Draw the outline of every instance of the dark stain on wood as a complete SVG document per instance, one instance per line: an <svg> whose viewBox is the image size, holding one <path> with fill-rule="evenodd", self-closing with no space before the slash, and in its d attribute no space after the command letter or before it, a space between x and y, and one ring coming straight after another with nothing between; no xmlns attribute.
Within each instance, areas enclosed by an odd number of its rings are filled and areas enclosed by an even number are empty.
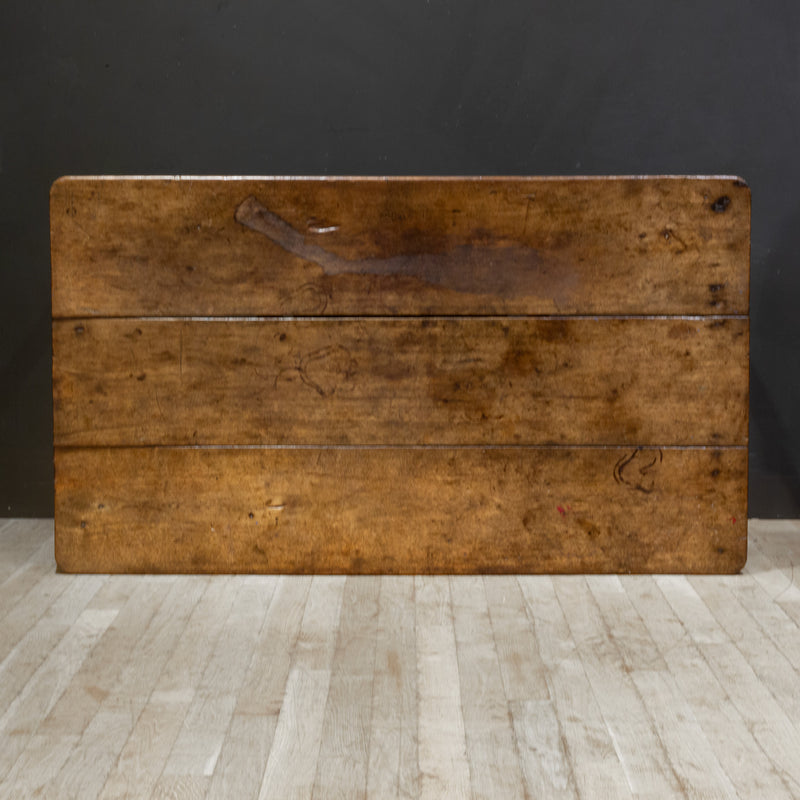
<svg viewBox="0 0 800 800"><path fill-rule="evenodd" d="M446 235L436 236L428 230L402 229L400 238L392 227L392 243L401 254L383 258L347 258L310 241L306 235L297 230L253 197L248 197L237 207L235 215L237 222L265 236L288 252L320 267L325 275L331 277L347 274L363 276L378 276L393 279L410 279L464 293L489 295L500 298L512 298L520 292L550 297L559 305L566 302L577 277L568 262L544 261L536 250L511 243L494 246L483 245L493 239L490 231L478 228L473 231L473 242L447 249L448 241ZM560 246L568 244L568 239L561 239ZM396 222L394 215L385 224ZM379 230L375 241L382 242Z"/></svg>
<svg viewBox="0 0 800 800"><path fill-rule="evenodd" d="M712 206L712 210L716 213L722 213L727 210L731 203L730 197L726 195L722 195L713 202Z"/></svg>

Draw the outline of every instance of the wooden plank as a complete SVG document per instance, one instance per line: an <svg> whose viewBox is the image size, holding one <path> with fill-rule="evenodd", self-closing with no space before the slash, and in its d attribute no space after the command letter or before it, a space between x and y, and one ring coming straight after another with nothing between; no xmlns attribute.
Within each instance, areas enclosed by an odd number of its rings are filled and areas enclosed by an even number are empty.
<svg viewBox="0 0 800 800"><path fill-rule="evenodd" d="M247 714L234 713L206 796L208 800L227 800L232 797L253 798L258 796L277 724L277 715Z"/></svg>
<svg viewBox="0 0 800 800"><path fill-rule="evenodd" d="M133 725L162 679L165 666L169 663L182 638L207 585L203 578L183 577L173 583L168 594L152 618L145 633L136 644L137 652L144 663L128 665L118 677L109 695L103 700L100 711L125 711L130 715Z"/></svg>
<svg viewBox="0 0 800 800"><path fill-rule="evenodd" d="M308 599L303 602L304 610L299 634L290 643L292 661L268 759L262 777L259 798L312 798L323 735L327 701L330 688L332 665L336 648L336 639L340 624L345 584L344 580L316 577L312 580L310 591L305 587ZM290 590L295 581L288 581L289 595L296 594ZM282 655L280 645L284 643L279 641L278 652Z"/></svg>
<svg viewBox="0 0 800 800"><path fill-rule="evenodd" d="M37 538L34 548L24 560L17 557L4 559L0 569L0 607L8 611L12 608L14 603L21 599L22 595L21 588L30 585L51 572L54 564L52 540L53 532L51 528L47 541L43 542ZM5 555L0 544L0 551ZM13 552L9 555L16 556Z"/></svg>
<svg viewBox="0 0 800 800"><path fill-rule="evenodd" d="M759 550L772 564L769 572L783 573L788 584L779 591L788 590L781 599L800 598L800 573L795 569L800 560L800 520L751 520L749 526L749 537L754 549ZM766 526L766 536L763 535Z"/></svg>
<svg viewBox="0 0 800 800"><path fill-rule="evenodd" d="M41 707L46 707L43 716L52 708L66 687L61 678L70 676L70 658L62 654L53 664L53 653L69 647L67 636L75 632L76 620L82 617L89 622L89 629L94 621L93 610L87 610L87 605L105 580L100 576L83 576L75 582L68 585L66 591L59 596L59 603L35 624L0 663L0 731L9 726L8 719L14 720L12 727L20 741L22 733L33 733L20 718L16 706L33 691L34 701L27 701L28 712L41 713ZM78 631L76 640L79 644L88 638ZM106 620L104 630L111 622ZM41 677L44 670L45 680ZM6 757L10 748L6 748ZM87 639L94 642L91 636Z"/></svg>
<svg viewBox="0 0 800 800"><path fill-rule="evenodd" d="M744 313L748 307L750 191L742 180L734 177L570 178L505 178L315 178L311 179L61 178L51 190L51 239L54 316L359 314Z"/></svg>
<svg viewBox="0 0 800 800"><path fill-rule="evenodd" d="M685 576L658 576L654 579L674 612L697 645L709 667L728 695L732 704L744 720L746 726L783 779L795 787L800 787L800 764L796 756L800 749L800 731L785 709L756 674L742 652L719 626L703 600L697 594ZM707 635L711 629L716 633L712 636Z"/></svg>
<svg viewBox="0 0 800 800"><path fill-rule="evenodd" d="M4 521L0 520L0 592L5 591L6 582L13 576L17 576L21 569L25 569L24 562L28 560L40 560L42 554L38 553L44 541L52 542L52 520L36 520L10 519ZM0 609L6 607L0 599Z"/></svg>
<svg viewBox="0 0 800 800"><path fill-rule="evenodd" d="M44 788L56 777L79 740L77 735L62 736L36 734L31 739L25 749L16 761L11 771L5 776L0 784L0 798L7 800L20 797L43 797Z"/></svg>
<svg viewBox="0 0 800 800"><path fill-rule="evenodd" d="M498 319L494 318L358 319L341 320L150 320L136 319L56 321L53 326L55 439L57 445L226 444L528 444L741 445L747 443L748 325L747 318L600 318Z"/></svg>
<svg viewBox="0 0 800 800"><path fill-rule="evenodd" d="M314 795L329 798L366 798L366 788L369 759L369 743L379 606L380 578L376 576L348 576L344 589L336 645L331 668L331 678L325 709L314 787Z"/></svg>
<svg viewBox="0 0 800 800"><path fill-rule="evenodd" d="M36 731L40 721L48 714L68 686L88 654L117 615L115 611L101 611L92 609L83 611L73 622L65 634L52 648L47 657L24 685L16 690L8 703L4 697L0 707L5 711L0 717L0 737L4 742L0 759L0 779L5 777ZM9 676L3 675L5 686Z"/></svg>
<svg viewBox="0 0 800 800"><path fill-rule="evenodd" d="M654 449L586 448L258 448L250 449L158 448L56 449L56 558L62 571L201 572L367 572L392 573L481 572L732 572L740 569L746 558L746 453L745 449Z"/></svg>
<svg viewBox="0 0 800 800"><path fill-rule="evenodd" d="M730 578L729 590L753 618L762 631L800 674L800 637L797 632L800 625L800 606L794 604L794 615L791 607L782 607L780 597L773 601L761 585L750 575L746 575L746 581L739 578L733 584L734 576ZM752 552L752 540L750 552Z"/></svg>
<svg viewBox="0 0 800 800"><path fill-rule="evenodd" d="M119 657L120 653L138 652L137 646L144 639L150 626L160 610L171 587L170 579L144 580L137 578L137 586L111 625L90 653L51 711L44 719L39 727L39 732L60 735L83 734L96 717L104 702L119 684L128 663ZM126 711L126 717L130 721L130 713Z"/></svg>
<svg viewBox="0 0 800 800"><path fill-rule="evenodd" d="M306 631L300 627L304 622L312 579L304 576L303 578L281 578L278 583L256 643L253 656L239 694L236 713L265 715L277 717L286 691L286 687L298 638L302 631L305 639L311 622L306 622ZM322 587L316 587L314 596L318 596Z"/></svg>
<svg viewBox="0 0 800 800"><path fill-rule="evenodd" d="M800 588L795 582L791 574L787 575L785 569L784 555L774 558L777 554L773 552L767 554L762 552L758 538L753 538L750 543L747 562L745 568L746 572L753 577L773 601L780 604L783 609L789 613L787 606L800 606Z"/></svg>
<svg viewBox="0 0 800 800"><path fill-rule="evenodd" d="M415 576L418 719L419 797L423 800L446 797L463 798L470 796L470 768L468 758L450 587L448 581L425 576Z"/></svg>
<svg viewBox="0 0 800 800"><path fill-rule="evenodd" d="M737 797L774 797L791 796L792 791L767 753L761 749L753 734L757 726L747 724L732 702L727 691L717 679L693 639L694 630L685 628L651 576L637 576L624 578L624 588L662 655L678 689L691 707L692 714L700 725L724 772L735 788ZM766 715L760 725L770 725Z"/></svg>
<svg viewBox="0 0 800 800"><path fill-rule="evenodd" d="M462 713L473 798L479 800L499 797L522 800L525 796L523 778L508 701L511 697L504 674L507 654L495 645L494 620L490 616L484 584L481 576L458 576L450 578Z"/></svg>
<svg viewBox="0 0 800 800"><path fill-rule="evenodd" d="M280 713L259 795L260 800L269 800L273 798L308 799L312 797L324 713L330 678L330 670L309 670L304 667L292 669L287 682L286 693Z"/></svg>
<svg viewBox="0 0 800 800"><path fill-rule="evenodd" d="M670 673L663 656L625 591L622 580L614 576L589 576L587 582L609 634L613 638L622 659L622 669L629 675L651 718L654 728L684 791L698 797L723 799L736 796L736 792L719 763L707 738L694 715L692 707Z"/></svg>
<svg viewBox="0 0 800 800"><path fill-rule="evenodd" d="M189 775L199 777L203 776L211 779L235 708L236 697L228 692L213 693L198 693L189 706L177 736L174 740L160 777Z"/></svg>
<svg viewBox="0 0 800 800"><path fill-rule="evenodd" d="M638 798L678 797L681 791L680 782L659 735L629 674L625 670L618 646L605 627L596 604L583 577L575 576L554 581L557 596L575 642L588 679L601 710L632 793Z"/></svg>
<svg viewBox="0 0 800 800"><path fill-rule="evenodd" d="M245 583L249 579L238 577L234 580L234 600L188 710L182 727L173 745L161 775L181 775L212 776L236 706L238 693L241 689L256 641L253 632L260 629L275 586L268 584L256 585Z"/></svg>
<svg viewBox="0 0 800 800"><path fill-rule="evenodd" d="M172 593L178 597L168 596L136 649L137 657L130 666L139 668L142 678L138 687L134 684L127 691L135 700L128 704L132 717L137 706L145 704L103 788L101 797L127 797L137 793L148 796L157 784L179 734L221 630L228 619L230 609L236 597L234 581L202 583L196 584L193 577L184 582L175 582ZM168 614L177 618L178 625L172 624L158 632L158 617ZM155 673L160 675L151 692L152 678L146 674L153 671L150 661L155 661ZM119 679L111 697L123 690L124 678ZM156 652L147 655L147 638L152 649L161 648L164 654ZM194 603L198 591L203 589L202 596ZM144 669L139 661L146 658Z"/></svg>
<svg viewBox="0 0 800 800"><path fill-rule="evenodd" d="M103 786L97 800L123 800L134 796L149 797L160 777L166 760L182 726L188 702L148 702L135 724Z"/></svg>
<svg viewBox="0 0 800 800"><path fill-rule="evenodd" d="M506 697L510 702L551 699L546 681L546 674L539 651L536 633L526 610L525 602L518 584L514 578L504 576L488 577L483 579L495 645L497 649Z"/></svg>
<svg viewBox="0 0 800 800"><path fill-rule="evenodd" d="M368 798L391 797L418 797L417 710L416 638L415 628L414 579L407 576L383 576L381 580L369 742L369 758L366 793Z"/></svg>
<svg viewBox="0 0 800 800"><path fill-rule="evenodd" d="M98 798L114 765L130 734L132 723L131 715L124 711L113 711L101 710L88 724L76 746L70 753L58 774L41 789L41 796L48 797L81 798Z"/></svg>
<svg viewBox="0 0 800 800"><path fill-rule="evenodd" d="M290 666L289 659L294 659L294 669L329 669L338 627L344 578L318 577L312 580L304 578L281 578L258 636L245 685L239 692L239 700L208 793L208 798L258 797L277 727L278 713L271 710L280 707ZM276 673L282 672L282 680L276 680ZM273 676L266 680L264 674ZM254 680L258 688L254 691ZM285 726L281 735L285 737Z"/></svg>
<svg viewBox="0 0 800 800"><path fill-rule="evenodd" d="M535 747L531 747L527 731L517 738L526 783L531 797L596 797L631 798L632 794L622 763L581 660L580 655L555 591L555 583L574 579L543 576L519 576L518 581L532 617L535 621L541 658L546 668L552 706L549 710L543 700L532 706L516 704L513 712L517 730L527 713L543 709L546 716L535 723L536 727L543 728Z"/></svg>
<svg viewBox="0 0 800 800"><path fill-rule="evenodd" d="M211 779L207 776L185 775L178 776L172 775L162 775L150 796L152 800L202 800L206 798L210 787Z"/></svg>
<svg viewBox="0 0 800 800"><path fill-rule="evenodd" d="M525 797L558 800L575 800L577 795L570 772L571 768L565 753L565 741L551 700L531 700L527 701L514 701L509 704L516 740L516 748L524 778Z"/></svg>
<svg viewBox="0 0 800 800"><path fill-rule="evenodd" d="M65 591L68 585L53 572L52 549L48 544L45 551L37 551L38 558L29 562L5 583L0 589L0 605L5 615L0 631L0 664L4 661L19 643L37 624L51 602Z"/></svg>
<svg viewBox="0 0 800 800"><path fill-rule="evenodd" d="M225 583L210 580L206 588L184 625L182 634L170 644L168 660L161 667L158 680L149 697L148 703L171 704L183 704L187 709L199 688L205 669L212 655L217 649L217 642L221 634L235 597L233 581ZM169 751L163 755L165 761Z"/></svg>
<svg viewBox="0 0 800 800"><path fill-rule="evenodd" d="M753 618L750 611L744 607L737 593L722 585L713 583L713 579L707 576L693 576L689 583L708 608L718 623L741 652L751 669L758 677L762 685L767 687L791 720L800 723L800 672L782 652ZM798 631L795 627L794 637L789 637L787 644L797 643Z"/></svg>

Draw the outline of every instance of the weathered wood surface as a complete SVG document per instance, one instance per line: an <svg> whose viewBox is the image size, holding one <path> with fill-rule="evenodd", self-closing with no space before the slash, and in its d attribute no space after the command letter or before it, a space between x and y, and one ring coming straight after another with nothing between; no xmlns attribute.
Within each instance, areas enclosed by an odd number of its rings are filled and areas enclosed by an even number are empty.
<svg viewBox="0 0 800 800"><path fill-rule="evenodd" d="M0 574L14 576L2 584L0 646L11 654L0 663L0 795L4 798L256 798L263 783L268 797L338 796L324 761L326 727L361 781L348 798L419 798L461 778L460 797L585 799L590 798L772 799L797 797L800 780L800 635L800 521L750 520L750 555L743 574L729 577L639 576L381 576L377 614L375 579L301 576L202 577L74 576L52 574L52 520L0 520ZM363 740L326 723L328 719L369 718L369 765L363 789ZM230 699L236 704L229 726L205 710ZM341 691L367 681L372 691ZM219 758L208 757L209 744L215 737ZM217 723L207 734L201 723L210 716ZM174 774L195 764L199 775Z"/></svg>
<svg viewBox="0 0 800 800"><path fill-rule="evenodd" d="M736 572L746 556L746 448L421 448L56 448L56 557L61 570L108 572L345 572L398 573L487 572Z"/></svg>
<svg viewBox="0 0 800 800"><path fill-rule="evenodd" d="M54 387L56 445L199 444L528 444L739 445L747 443L747 319L473 318L378 319L331 320L172 321L133 319L58 321L54 324Z"/></svg>
<svg viewBox="0 0 800 800"><path fill-rule="evenodd" d="M651 178L484 178L144 179L62 178L51 191L51 235L54 316L408 314L732 314L748 312L750 191L740 178L655 177Z"/></svg>
<svg viewBox="0 0 800 800"><path fill-rule="evenodd" d="M51 190L57 561L62 570L157 572L517 572L736 571L744 561L747 479L749 188L738 178L63 178Z"/></svg>

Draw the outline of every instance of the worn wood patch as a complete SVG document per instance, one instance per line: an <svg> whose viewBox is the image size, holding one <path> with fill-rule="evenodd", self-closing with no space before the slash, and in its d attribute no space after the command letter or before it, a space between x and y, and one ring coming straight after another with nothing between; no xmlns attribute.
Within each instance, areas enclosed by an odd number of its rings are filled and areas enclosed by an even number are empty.
<svg viewBox="0 0 800 800"><path fill-rule="evenodd" d="M736 572L744 564L746 549L746 449L532 448L76 448L56 449L56 558L61 570L97 572L350 572L357 573L532 572Z"/></svg>
<svg viewBox="0 0 800 800"><path fill-rule="evenodd" d="M738 178L655 177L651 178L486 178L144 179L62 178L51 191L51 244L53 275L53 313L55 317L166 315L469 314L734 314L747 313L750 192Z"/></svg>
<svg viewBox="0 0 800 800"><path fill-rule="evenodd" d="M380 319L211 321L120 319L61 321L54 324L54 383L55 439L57 445L193 444L684 444L737 445L747 443L747 318L631 319L384 318Z"/></svg>

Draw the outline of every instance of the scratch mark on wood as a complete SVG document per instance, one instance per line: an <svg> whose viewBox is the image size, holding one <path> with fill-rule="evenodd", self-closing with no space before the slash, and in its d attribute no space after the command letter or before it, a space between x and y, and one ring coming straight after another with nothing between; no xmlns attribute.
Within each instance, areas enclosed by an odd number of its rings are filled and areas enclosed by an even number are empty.
<svg viewBox="0 0 800 800"><path fill-rule="evenodd" d="M343 383L351 380L355 374L358 366L356 360L352 358L350 351L346 347L339 345L330 345L311 352L301 357L297 365L280 370L274 381L275 389L280 380L294 374L298 376L303 383L313 389L322 397L333 395L338 387Z"/></svg>
<svg viewBox="0 0 800 800"><path fill-rule="evenodd" d="M668 244L673 240L680 245L680 249L676 250L676 254L681 254L686 251L688 247L684 239L675 232L674 229L667 227L662 232L663 237Z"/></svg>
<svg viewBox="0 0 800 800"><path fill-rule="evenodd" d="M158 392L154 390L154 397L157 409L158 409L159 416L163 419L164 417L163 411L161 406L159 397Z"/></svg>
<svg viewBox="0 0 800 800"><path fill-rule="evenodd" d="M289 303L304 313L322 314L327 308L329 297L325 290L321 287L311 282L308 282L301 285L296 291L291 294L292 303Z"/></svg>
<svg viewBox="0 0 800 800"><path fill-rule="evenodd" d="M624 456L616 463L613 474L616 482L647 494L651 493L655 487L655 477L653 472L663 461L663 451L659 449L655 451L646 451L641 448L637 448L629 455ZM652 453L652 458L648 458L648 453Z"/></svg>
<svg viewBox="0 0 800 800"><path fill-rule="evenodd" d="M527 233L530 214L531 205L535 198L535 194L527 194L526 197L526 206L524 222L523 229L523 235Z"/></svg>
<svg viewBox="0 0 800 800"><path fill-rule="evenodd" d="M322 234L331 233L339 230L339 225L334 224L330 225L320 221L315 218L312 218L307 221L307 226L309 231L316 234Z"/></svg>

